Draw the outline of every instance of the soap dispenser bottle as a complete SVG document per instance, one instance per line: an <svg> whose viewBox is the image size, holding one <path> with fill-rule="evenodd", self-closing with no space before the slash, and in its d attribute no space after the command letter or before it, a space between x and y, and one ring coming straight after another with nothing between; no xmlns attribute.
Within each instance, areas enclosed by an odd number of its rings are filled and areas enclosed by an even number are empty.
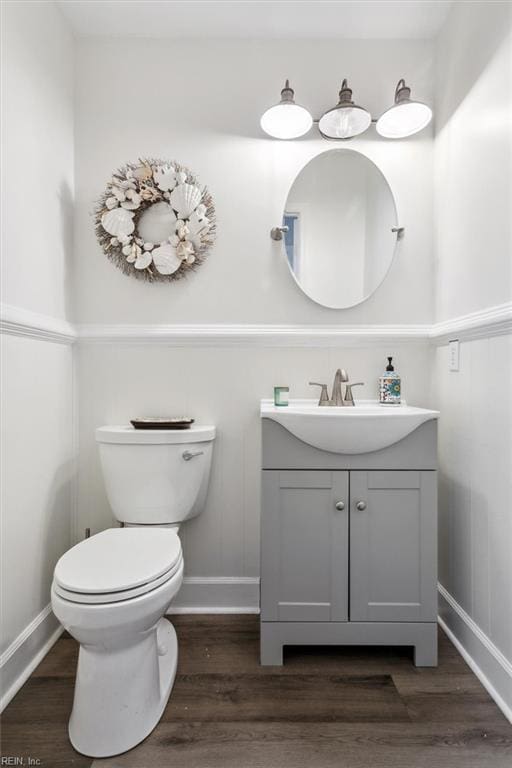
<svg viewBox="0 0 512 768"><path fill-rule="evenodd" d="M379 379L379 401L381 405L401 405L401 379L398 373L394 370L394 366L392 364L392 357L388 357L388 364L384 373Z"/></svg>

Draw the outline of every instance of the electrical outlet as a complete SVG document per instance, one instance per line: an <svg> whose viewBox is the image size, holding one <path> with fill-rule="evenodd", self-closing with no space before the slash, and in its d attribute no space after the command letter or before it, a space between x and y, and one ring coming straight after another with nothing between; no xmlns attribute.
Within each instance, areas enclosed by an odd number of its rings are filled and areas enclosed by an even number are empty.
<svg viewBox="0 0 512 768"><path fill-rule="evenodd" d="M455 372L459 372L459 340L451 340L449 343L449 370Z"/></svg>

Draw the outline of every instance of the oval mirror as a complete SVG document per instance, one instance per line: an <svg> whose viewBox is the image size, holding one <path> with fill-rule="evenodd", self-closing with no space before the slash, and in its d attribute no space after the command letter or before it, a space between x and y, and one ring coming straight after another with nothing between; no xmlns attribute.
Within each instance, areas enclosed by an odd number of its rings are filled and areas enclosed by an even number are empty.
<svg viewBox="0 0 512 768"><path fill-rule="evenodd" d="M289 192L283 217L285 255L292 274L300 287L309 298L328 308L348 308L360 303L368 298L383 281L393 260L396 244L397 210L391 190L384 176L374 163L357 151L345 149L333 149L316 156L300 172L293 183Z"/></svg>

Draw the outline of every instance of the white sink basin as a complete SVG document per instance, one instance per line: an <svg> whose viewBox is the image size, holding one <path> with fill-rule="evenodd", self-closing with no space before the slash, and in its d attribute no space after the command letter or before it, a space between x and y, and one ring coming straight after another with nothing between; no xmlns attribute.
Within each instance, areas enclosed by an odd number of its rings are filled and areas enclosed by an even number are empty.
<svg viewBox="0 0 512 768"><path fill-rule="evenodd" d="M275 407L272 400L261 400L261 418L272 419L287 429L293 435L311 446L334 453L353 454L365 453L380 450L401 440L426 421L439 418L439 411L408 406L404 403L399 406L382 406L376 401L357 400L355 406L335 407L319 407L316 400L299 399L291 400L289 406Z"/></svg>

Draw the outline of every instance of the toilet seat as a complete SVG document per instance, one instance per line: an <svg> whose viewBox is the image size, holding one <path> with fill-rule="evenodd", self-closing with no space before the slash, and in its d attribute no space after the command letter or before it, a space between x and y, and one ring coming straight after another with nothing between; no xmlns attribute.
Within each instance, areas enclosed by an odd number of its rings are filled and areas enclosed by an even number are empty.
<svg viewBox="0 0 512 768"><path fill-rule="evenodd" d="M82 593L65 589L60 586L55 580L53 583L53 588L56 594L68 601L84 604L108 604L125 601L146 594L169 581L182 568L183 558L180 554L180 560L168 571L158 578L134 588L115 592L89 593Z"/></svg>
<svg viewBox="0 0 512 768"><path fill-rule="evenodd" d="M148 593L171 579L183 565L181 542L175 530L155 528L124 528L120 529L109 529L79 543L60 558L55 569L53 588L59 596L72 602L90 604L121 602Z"/></svg>

